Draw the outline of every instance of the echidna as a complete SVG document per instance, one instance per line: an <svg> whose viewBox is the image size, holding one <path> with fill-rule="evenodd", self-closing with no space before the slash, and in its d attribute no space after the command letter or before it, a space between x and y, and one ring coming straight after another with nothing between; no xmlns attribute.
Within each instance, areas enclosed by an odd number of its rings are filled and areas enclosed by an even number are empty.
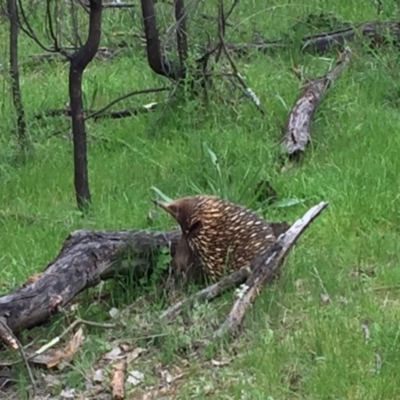
<svg viewBox="0 0 400 400"><path fill-rule="evenodd" d="M257 252L270 246L280 234L287 230L289 226L287 223L273 223L265 221L254 212L241 206L215 196L207 195L197 195L199 196L184 197L168 203L154 200L155 203L166 211L177 221L181 228L182 234L190 248L199 260L206 276L212 281L216 281L224 275L242 267L249 266L251 261Z"/></svg>

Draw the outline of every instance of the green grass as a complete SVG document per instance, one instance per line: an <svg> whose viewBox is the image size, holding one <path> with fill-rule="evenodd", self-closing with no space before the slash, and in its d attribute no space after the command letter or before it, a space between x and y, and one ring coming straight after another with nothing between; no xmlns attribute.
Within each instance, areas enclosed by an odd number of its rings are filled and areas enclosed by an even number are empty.
<svg viewBox="0 0 400 400"><path fill-rule="evenodd" d="M179 389L179 398L248 399L390 399L400 398L400 379L397 370L400 358L399 249L400 198L399 194L400 148L398 97L400 93L397 50L389 47L371 53L361 46L354 46L351 63L327 94L315 116L312 128L313 141L301 166L281 174L276 164L277 138L301 86L289 67L301 65L308 77L321 75L335 62L335 53L321 57L286 51L270 56L255 53L236 63L250 86L259 96L268 114L264 119L249 100L231 105L227 101L240 92L227 95L229 86L219 80L211 92L210 107L204 107L196 98L181 96L167 108L154 113L123 119L87 123L90 184L94 211L84 219L77 213L73 188L72 142L56 132L69 129L66 118L33 119L34 113L47 108L62 108L67 100L67 66L61 62L29 66L28 55L41 51L22 34L20 40L22 92L33 150L25 164L15 164L12 107L6 81L1 98L0 195L0 291L4 293L22 283L29 275L39 271L55 256L68 233L77 228L102 229L148 228L163 229L172 226L171 218L161 213L149 222L154 186L173 198L200 192L215 193L259 210L268 220L294 220L319 201L329 201L329 206L309 228L287 258L281 280L264 290L247 316L243 337L231 344L232 350L219 349L230 362L228 366L210 367L210 358L217 355L213 349L199 358L179 351L184 343L192 350L194 341L206 336L228 310L234 295L197 309L190 324L183 318L171 327L162 326L156 316L163 305L155 288L143 293L130 289L127 282L108 282L100 291L110 295L98 302L98 288L80 296L77 314L85 318L106 322L110 306L121 309L135 300L126 315L127 329L117 333L85 327L86 342L67 375L67 385L80 387L81 373L86 373L97 358L112 347L110 335L147 348L149 360L160 360L168 367L188 358L190 365ZM267 37L277 37L310 12L332 11L342 20L358 22L377 18L371 2L313 0L306 5L279 1L241 0L231 21L242 22L230 40L250 40L254 28ZM150 71L142 49L134 47L109 61L94 61L84 75L85 104L95 109L127 91L168 84ZM252 202L254 186L259 179L270 179L280 199L301 198L304 202L288 208L272 208ZM102 45L112 42L112 31L134 32L128 14L108 13ZM29 335L48 341L71 322L60 316L45 328L36 328ZM137 106L165 98L162 94L137 96L125 101L121 107ZM137 364L151 382L157 379L150 363ZM363 320L369 320L370 340L366 343L361 326ZM1 52L6 58L7 32L1 32ZM213 164L207 146L219 158L220 174ZM393 17L395 10L385 5L383 18ZM372 268L375 273L373 277L353 272ZM321 302L321 294L327 292L330 302ZM382 363L375 373L377 354Z"/></svg>

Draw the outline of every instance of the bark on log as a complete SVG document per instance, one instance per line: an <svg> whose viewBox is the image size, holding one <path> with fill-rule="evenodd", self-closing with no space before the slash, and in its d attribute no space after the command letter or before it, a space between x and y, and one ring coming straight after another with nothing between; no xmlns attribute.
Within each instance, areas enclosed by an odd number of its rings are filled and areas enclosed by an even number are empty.
<svg viewBox="0 0 400 400"><path fill-rule="evenodd" d="M246 309L250 306L265 284L274 277L284 259L299 237L314 219L325 209L328 204L327 202L321 202L310 209L305 213L303 217L294 222L290 228L279 236L274 245L259 254L252 262L250 268L252 272L245 285L245 289L236 301L230 313L225 321L221 326L214 334L214 338L219 338L223 336L227 333L235 333L242 323Z"/></svg>
<svg viewBox="0 0 400 400"><path fill-rule="evenodd" d="M345 48L344 52L340 56L335 66L331 69L322 77L307 80L288 117L284 131L283 140L285 151L291 160L299 160L304 152L310 140L310 130L312 119L316 110L320 103L324 94L331 85L338 77L349 62L351 53L349 48Z"/></svg>
<svg viewBox="0 0 400 400"><path fill-rule="evenodd" d="M179 230L163 232L130 230L122 231L96 231L78 230L68 236L56 258L47 265L37 280L33 282L27 282L10 293L0 297L0 317L14 333L43 323L59 310L59 306L64 306L80 292L90 287L97 285L100 281L113 277L115 273L123 269L130 268L134 270L134 276L142 277L151 270L152 261L161 247L169 247L172 255L181 235Z"/></svg>

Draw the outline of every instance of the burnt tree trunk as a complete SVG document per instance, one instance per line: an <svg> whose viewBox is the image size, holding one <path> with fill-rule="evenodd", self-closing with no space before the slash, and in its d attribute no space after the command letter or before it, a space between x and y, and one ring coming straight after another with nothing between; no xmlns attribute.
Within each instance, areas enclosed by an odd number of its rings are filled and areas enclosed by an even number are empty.
<svg viewBox="0 0 400 400"><path fill-rule="evenodd" d="M9 41L10 53L9 57L10 67L10 72L13 102L17 118L17 135L22 154L26 148L27 144L26 125L24 109L22 102L19 77L18 47L18 38L19 28L17 14L17 9L16 0L7 0L7 11L10 24L10 32Z"/></svg>
<svg viewBox="0 0 400 400"><path fill-rule="evenodd" d="M184 77L186 68L185 65L188 53L187 35L186 26L186 16L184 10L184 0L175 0L174 2L175 16L177 33L177 45L179 57L180 64L180 68L182 72L182 77Z"/></svg>
<svg viewBox="0 0 400 400"><path fill-rule="evenodd" d="M88 36L85 44L76 52L72 55L70 60L69 83L69 89L74 155L74 182L77 204L79 209L83 211L91 202L91 198L89 184L87 158L87 144L82 97L82 79L84 70L92 60L96 54L99 46L101 34L102 6L102 0L90 0L89 4L90 6L89 29Z"/></svg>
<svg viewBox="0 0 400 400"><path fill-rule="evenodd" d="M176 65L171 63L163 53L161 50L158 28L157 27L156 14L153 0L141 0L142 15L146 40L146 52L149 65L156 74L161 75L174 80L180 79L183 75L183 71Z"/></svg>

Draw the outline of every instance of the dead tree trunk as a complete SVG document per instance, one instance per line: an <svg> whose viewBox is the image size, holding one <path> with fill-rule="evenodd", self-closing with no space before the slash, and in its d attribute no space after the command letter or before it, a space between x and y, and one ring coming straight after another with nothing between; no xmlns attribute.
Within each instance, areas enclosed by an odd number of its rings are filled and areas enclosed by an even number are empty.
<svg viewBox="0 0 400 400"><path fill-rule="evenodd" d="M16 0L7 0L7 11L10 24L9 46L10 50L9 60L13 102L17 117L17 132L18 142L20 146L21 154L25 151L27 144L26 123L24 109L22 102L19 77L18 45L18 40L19 26L18 22Z"/></svg>
<svg viewBox="0 0 400 400"><path fill-rule="evenodd" d="M286 154L290 157L288 159L299 160L304 152L310 140L310 130L312 119L316 110L320 103L324 94L331 85L338 77L342 71L349 62L351 53L349 48L346 48L338 60L335 66L322 77L312 79L308 79L304 85L301 93L290 111L284 132L283 142Z"/></svg>
<svg viewBox="0 0 400 400"><path fill-rule="evenodd" d="M74 153L74 181L77 204L80 210L84 211L91 202L91 198L89 184L87 158L87 143L84 116L82 96L82 78L84 70L92 60L96 54L99 46L101 34L102 6L102 0L90 0L89 32L86 43L76 52L72 55L70 60L69 83L69 90Z"/></svg>
<svg viewBox="0 0 400 400"><path fill-rule="evenodd" d="M180 68L182 72L184 78L186 68L185 67L186 61L188 54L187 34L186 29L186 17L184 9L184 0L174 0L175 17L176 23L177 45L179 57L180 64Z"/></svg>
<svg viewBox="0 0 400 400"><path fill-rule="evenodd" d="M141 0L142 15L146 40L146 48L148 63L152 70L157 74L164 76L173 80L178 80L183 77L184 71L179 66L167 59L161 50L158 28L157 27L156 14L153 0ZM179 14L179 6L177 11Z"/></svg>

